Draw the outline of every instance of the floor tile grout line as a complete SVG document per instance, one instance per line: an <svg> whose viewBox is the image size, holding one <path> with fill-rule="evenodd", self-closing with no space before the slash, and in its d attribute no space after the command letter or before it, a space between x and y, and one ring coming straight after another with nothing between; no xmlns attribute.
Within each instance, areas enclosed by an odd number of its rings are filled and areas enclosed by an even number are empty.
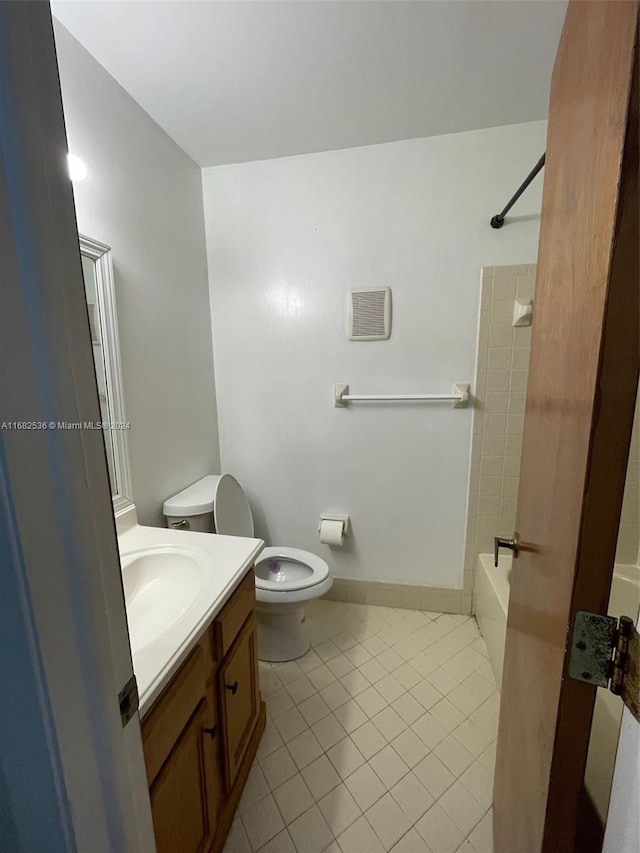
<svg viewBox="0 0 640 853"><path fill-rule="evenodd" d="M496 716L496 690L482 641L473 617L453 617L445 613L427 619L422 612L354 605L325 601L319 612L309 607L313 615L307 620L314 633L312 666L305 667L293 662L275 665L260 663L261 680L271 677L265 698L269 707L269 696L283 690L292 706L276 715L269 714L269 722L281 744L257 761L269 790L264 796L271 796L291 842L295 845L289 829L294 822L305 815L316 805L330 831L333 841L337 843L338 832L325 817L318 804L323 798L343 784L349 792L347 781L358 769L344 777L328 755L329 751L349 740L358 750L358 739L352 736L371 723L384 745L377 745L373 752L362 754L363 767L368 766L384 792L364 809L357 803L359 814L363 817L401 781L413 773L422 762L431 756L439 760L451 778L438 791L425 814L457 783L478 807L481 816L461 841L464 845L492 808L485 805L486 796L481 803L461 779L470 768L477 764L481 785L483 772L491 776L491 747L496 742L492 717ZM340 780L318 798L310 791L313 802L288 824L273 793L289 779L273 787L264 772L263 761L283 746L295 770L292 779L323 756L327 757ZM325 748L314 733L314 726L330 718L342 724L337 712L346 705L359 709L362 719L359 725L346 731L339 740ZM445 700L442 711L460 715L460 721L452 728L445 726L439 741L431 745L423 740L412 727L428 714L442 729L442 725L430 711ZM398 779L388 785L370 763L388 746L405 769ZM348 690L349 698L337 706L324 700L329 697L328 688L333 686L335 698L342 698L334 686L353 673L358 673L369 686L354 695ZM423 745L426 752L417 764L408 764L393 743L406 732L411 732ZM447 764L440 761L437 750L451 737L471 760L457 773ZM308 731L322 752L309 762L298 753L298 760L307 762L299 767L290 745ZM293 709L297 710L305 726L286 742L276 722L282 715ZM322 704L316 701L319 710L326 711L318 720L298 711L300 705L314 697L322 698ZM473 748L455 735L466 722L472 723L479 736ZM410 691L426 682L440 698L428 705ZM356 698L371 688L375 688L370 695L385 703L379 710L363 699L364 710ZM394 711L388 717L403 728L397 731L375 718L389 710ZM409 686L397 681L393 674L405 666L411 667L407 672ZM352 667L340 677L327 664L339 659L349 661L333 668ZM314 683L310 676L323 665L331 681L325 682L326 676ZM390 693L381 692L374 685L393 677ZM326 648L332 656L324 659L314 650L327 641L332 641ZM404 710L407 716L398 715L398 703L407 698L412 700ZM423 818L418 818L393 844L397 843ZM447 646L442 641L448 637L451 648L450 658L444 656ZM367 823L385 849L386 845L367 818ZM411 822L410 818L391 793L391 800ZM426 636L421 633L435 625L438 630ZM413 619L411 626L400 625L400 619ZM378 663L386 672L382 677L372 662ZM364 646L367 642L375 648L372 653ZM422 666L423 672L411 665L412 661ZM417 718L411 719L419 708L423 711ZM386 655L383 667L377 659ZM455 691L454 702L448 698ZM241 826L248 840L245 824ZM377 638L379 643L371 643L372 638ZM403 692L395 694L400 687ZM467 681L476 679L467 686Z"/></svg>

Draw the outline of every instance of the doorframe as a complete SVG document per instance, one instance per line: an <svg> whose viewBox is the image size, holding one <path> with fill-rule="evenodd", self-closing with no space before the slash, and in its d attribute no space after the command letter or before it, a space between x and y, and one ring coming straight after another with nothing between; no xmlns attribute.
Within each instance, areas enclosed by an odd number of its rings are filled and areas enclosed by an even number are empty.
<svg viewBox="0 0 640 853"><path fill-rule="evenodd" d="M154 851L138 716L123 729L117 695L132 671L115 529L102 432L98 429L5 428L0 431L0 636L3 643L0 670L9 702L0 703L0 816L9 828L11 851ZM67 171L67 147L49 3L0 3L0 254L2 289L0 320L0 424L99 423L100 417L71 183Z"/></svg>

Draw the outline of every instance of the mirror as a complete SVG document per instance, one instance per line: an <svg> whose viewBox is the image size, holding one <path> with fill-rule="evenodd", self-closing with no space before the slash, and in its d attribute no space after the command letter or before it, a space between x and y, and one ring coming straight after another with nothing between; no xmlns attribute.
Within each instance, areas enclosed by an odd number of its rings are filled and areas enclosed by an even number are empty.
<svg viewBox="0 0 640 853"><path fill-rule="evenodd" d="M128 441L128 425L125 414L118 333L113 272L110 247L80 234L79 238L83 273L91 333L93 354L98 389L100 408L114 511L117 514L132 505L133 500Z"/></svg>

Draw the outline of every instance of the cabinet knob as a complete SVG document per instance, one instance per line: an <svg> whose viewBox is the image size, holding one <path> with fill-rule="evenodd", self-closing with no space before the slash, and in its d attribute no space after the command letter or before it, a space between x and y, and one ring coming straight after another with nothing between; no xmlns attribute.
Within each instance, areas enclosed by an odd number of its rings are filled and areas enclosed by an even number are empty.
<svg viewBox="0 0 640 853"><path fill-rule="evenodd" d="M214 726L212 727L204 728L204 733L207 734L213 739L216 737L216 727Z"/></svg>
<svg viewBox="0 0 640 853"><path fill-rule="evenodd" d="M226 689L231 691L232 695L236 695L238 688L238 684L237 680L231 685L226 684Z"/></svg>

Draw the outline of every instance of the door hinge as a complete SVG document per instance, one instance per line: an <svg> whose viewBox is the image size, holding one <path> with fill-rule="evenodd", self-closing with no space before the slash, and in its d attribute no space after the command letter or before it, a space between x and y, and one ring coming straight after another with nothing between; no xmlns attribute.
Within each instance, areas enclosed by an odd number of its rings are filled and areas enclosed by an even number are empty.
<svg viewBox="0 0 640 853"><path fill-rule="evenodd" d="M635 628L633 620L627 616L616 618L578 610L575 619L569 663L569 674L571 678L601 687L606 687L613 693L620 696L637 721L640 722L640 635Z"/></svg>
<svg viewBox="0 0 640 853"><path fill-rule="evenodd" d="M139 707L139 697L136 678L133 674L128 682L120 692L118 697L119 701L120 712L123 728L127 724L137 711Z"/></svg>

